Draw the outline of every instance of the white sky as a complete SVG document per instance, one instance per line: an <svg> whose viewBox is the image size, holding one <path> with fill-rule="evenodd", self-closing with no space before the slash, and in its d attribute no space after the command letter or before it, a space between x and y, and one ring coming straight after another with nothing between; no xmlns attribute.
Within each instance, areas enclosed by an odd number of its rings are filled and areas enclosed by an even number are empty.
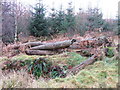
<svg viewBox="0 0 120 90"><path fill-rule="evenodd" d="M49 8L52 8L53 6L53 2L54 4L54 6L57 10L59 8L61 4L63 5L64 9L67 8L68 4L68 2L72 1L74 6L75 6L75 11L78 12L79 8L83 8L81 9L85 10L89 7L88 6L95 8L93 7L97 7L100 8L103 14L103 18L116 18L118 10L118 3L120 0L43 0L44 4ZM35 4L37 0L17 0L20 1L25 4L27 5L31 4L29 5L34 5Z"/></svg>

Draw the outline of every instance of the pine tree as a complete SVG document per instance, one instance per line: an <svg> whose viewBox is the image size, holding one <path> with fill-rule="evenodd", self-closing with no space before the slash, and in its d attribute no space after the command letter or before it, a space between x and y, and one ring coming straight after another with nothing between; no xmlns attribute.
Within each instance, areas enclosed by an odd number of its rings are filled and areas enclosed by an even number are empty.
<svg viewBox="0 0 120 90"><path fill-rule="evenodd" d="M62 9L62 4L60 8L60 9L57 13L56 22L57 20L57 25L58 29L57 27L58 31L59 32L66 32L66 27L64 27L65 17L65 13Z"/></svg>
<svg viewBox="0 0 120 90"><path fill-rule="evenodd" d="M66 22L68 30L73 30L74 28L75 22L75 18L72 5L72 2L68 3L69 6L68 7L66 17Z"/></svg>
<svg viewBox="0 0 120 90"><path fill-rule="evenodd" d="M62 9L62 4L61 7L59 11L57 11L53 8L50 10L52 10L52 14L51 12L49 22L50 26L50 30L52 33L53 34L67 31L64 29L66 29L63 24L64 24L65 18L65 13Z"/></svg>
<svg viewBox="0 0 120 90"><path fill-rule="evenodd" d="M94 9L89 8L88 11L88 19L87 17L88 23L86 24L89 30L94 30L94 28L98 28L103 27L104 23L104 20L102 18L103 15L102 14L99 10L98 8L94 8Z"/></svg>
<svg viewBox="0 0 120 90"><path fill-rule="evenodd" d="M51 9L52 13L50 13L49 22L49 29L51 34L57 33L58 29L57 31L56 18L56 13L57 15L55 8L53 8Z"/></svg>
<svg viewBox="0 0 120 90"><path fill-rule="evenodd" d="M31 35L38 37L40 36L44 36L48 35L48 26L47 19L45 17L45 10L47 9L45 9L43 4L40 2L36 4L36 7L34 7L34 12L32 12L32 16L30 24L30 28L29 28Z"/></svg>

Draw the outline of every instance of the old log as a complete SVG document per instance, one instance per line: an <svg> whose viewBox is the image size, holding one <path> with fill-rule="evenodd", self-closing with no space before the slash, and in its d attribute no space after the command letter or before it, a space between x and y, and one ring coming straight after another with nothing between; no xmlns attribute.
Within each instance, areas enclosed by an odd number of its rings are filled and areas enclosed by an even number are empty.
<svg viewBox="0 0 120 90"><path fill-rule="evenodd" d="M85 61L84 61L78 65L74 67L71 69L70 69L67 71L67 75L79 73L78 72L81 70L86 66L93 63L94 62L95 62L98 56L97 55L93 55L93 56L89 58Z"/></svg>
<svg viewBox="0 0 120 90"><path fill-rule="evenodd" d="M44 43L39 41L37 42L29 42L21 44L17 44L9 45L5 48L15 49L19 49L21 47L32 47L42 45L46 43Z"/></svg>
<svg viewBox="0 0 120 90"><path fill-rule="evenodd" d="M46 44L40 41L37 42L30 42L22 44L22 45L27 46L33 47L36 46L42 45Z"/></svg>
<svg viewBox="0 0 120 90"><path fill-rule="evenodd" d="M27 50L24 52L28 55L53 55L57 53L55 51L45 50Z"/></svg>
<svg viewBox="0 0 120 90"><path fill-rule="evenodd" d="M51 50L55 49L66 48L73 44L73 43L77 41L74 39L70 40L67 40L53 43L48 43L44 45L36 46L29 49L31 50Z"/></svg>
<svg viewBox="0 0 120 90"><path fill-rule="evenodd" d="M69 51L71 49L83 49L92 48L96 48L103 45L104 44L105 45L109 43L110 43L107 39L107 37L103 36L96 38L92 38L81 40L77 40L77 42L72 44L73 45L70 45L69 49L68 47Z"/></svg>

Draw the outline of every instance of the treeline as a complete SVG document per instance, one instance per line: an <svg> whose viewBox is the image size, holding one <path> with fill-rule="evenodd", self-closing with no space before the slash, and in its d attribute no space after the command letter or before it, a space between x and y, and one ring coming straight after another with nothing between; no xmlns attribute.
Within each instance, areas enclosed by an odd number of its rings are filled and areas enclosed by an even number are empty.
<svg viewBox="0 0 120 90"><path fill-rule="evenodd" d="M29 28L31 35L38 36L36 37L42 36L51 35L59 33L64 33L68 32L75 31L75 15L73 11L72 3L69 3L69 6L66 13L64 12L66 11L62 10L62 5L59 11L55 10L55 8L52 8L49 14L50 15L46 17L46 10L45 6L41 3L37 3L34 9L35 10L34 13L32 11L32 16L30 22L30 26Z"/></svg>
<svg viewBox="0 0 120 90"><path fill-rule="evenodd" d="M62 4L59 10L54 9L56 8L51 8L51 11L48 12L44 5L40 0L33 8L32 10L27 9L23 7L19 2L19 4L14 2L15 3L12 3L4 2L3 7L3 20L3 41L6 42L13 42L17 39L15 38L19 39L18 37L20 32L24 33L24 35L31 35L36 37L53 35L56 34L60 34L67 33L71 35L75 35L73 34L78 33L83 36L85 32L89 30L90 31L98 30L105 31L117 31L117 20L111 20L105 21L107 20L103 19L103 15L99 8L88 8L88 10L86 11L81 10L83 9L79 9L79 13L75 14L72 2L68 3L68 8L65 10L63 10L63 8ZM12 26L11 23L8 22L12 22Z"/></svg>

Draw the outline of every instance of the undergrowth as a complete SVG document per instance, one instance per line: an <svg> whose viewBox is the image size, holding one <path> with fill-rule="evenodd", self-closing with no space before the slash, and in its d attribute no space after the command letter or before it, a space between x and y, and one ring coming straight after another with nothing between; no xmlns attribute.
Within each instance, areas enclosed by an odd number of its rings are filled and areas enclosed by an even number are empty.
<svg viewBox="0 0 120 90"><path fill-rule="evenodd" d="M74 66L79 64L87 59L87 58L82 56L79 54L73 52L68 54L71 56L68 58L68 60L67 64L73 67Z"/></svg>
<svg viewBox="0 0 120 90"><path fill-rule="evenodd" d="M78 54L74 53L64 53L64 54L49 56L31 56L23 55L14 57L9 61L24 61L29 60L33 62L36 58L48 58L51 63L55 65L50 65L52 66L50 70L54 72L51 73L50 71L49 76L50 74L52 78L48 80L40 76L37 80L34 78L34 74L30 74L25 71L21 70L20 70L16 72L8 73L7 75L3 75L0 70L1 77L0 75L0 88L4 88L2 87L9 88L17 87L20 88L115 88L118 82L118 60L114 59L114 60L108 57L101 61L97 61L93 64L86 67L77 74L73 76L69 76L62 78L60 78L59 74L60 73L55 71L59 70L58 71L62 69L63 71L67 69L71 68L76 65L87 59L88 58L83 57ZM7 60L9 60L5 58L5 62ZM41 63L37 64L40 65L41 65ZM33 65L34 67L34 64L30 64ZM2 60L0 60L0 61L4 61ZM46 65L45 67L47 67ZM32 70L32 67L31 68ZM57 67L57 70L56 69Z"/></svg>
<svg viewBox="0 0 120 90"><path fill-rule="evenodd" d="M102 61L98 61L96 62L92 65L87 66L86 68L80 71L77 75L73 76L69 76L65 78L61 79L62 78L58 78L50 81L55 82L50 86L55 87L59 87L57 88L65 87L69 87L73 86L74 89L74 87L79 88L115 88L118 82L118 60L114 60L108 61L108 57L107 59L107 63L106 60L106 59ZM62 83L67 83L70 82L70 85L64 84Z"/></svg>

